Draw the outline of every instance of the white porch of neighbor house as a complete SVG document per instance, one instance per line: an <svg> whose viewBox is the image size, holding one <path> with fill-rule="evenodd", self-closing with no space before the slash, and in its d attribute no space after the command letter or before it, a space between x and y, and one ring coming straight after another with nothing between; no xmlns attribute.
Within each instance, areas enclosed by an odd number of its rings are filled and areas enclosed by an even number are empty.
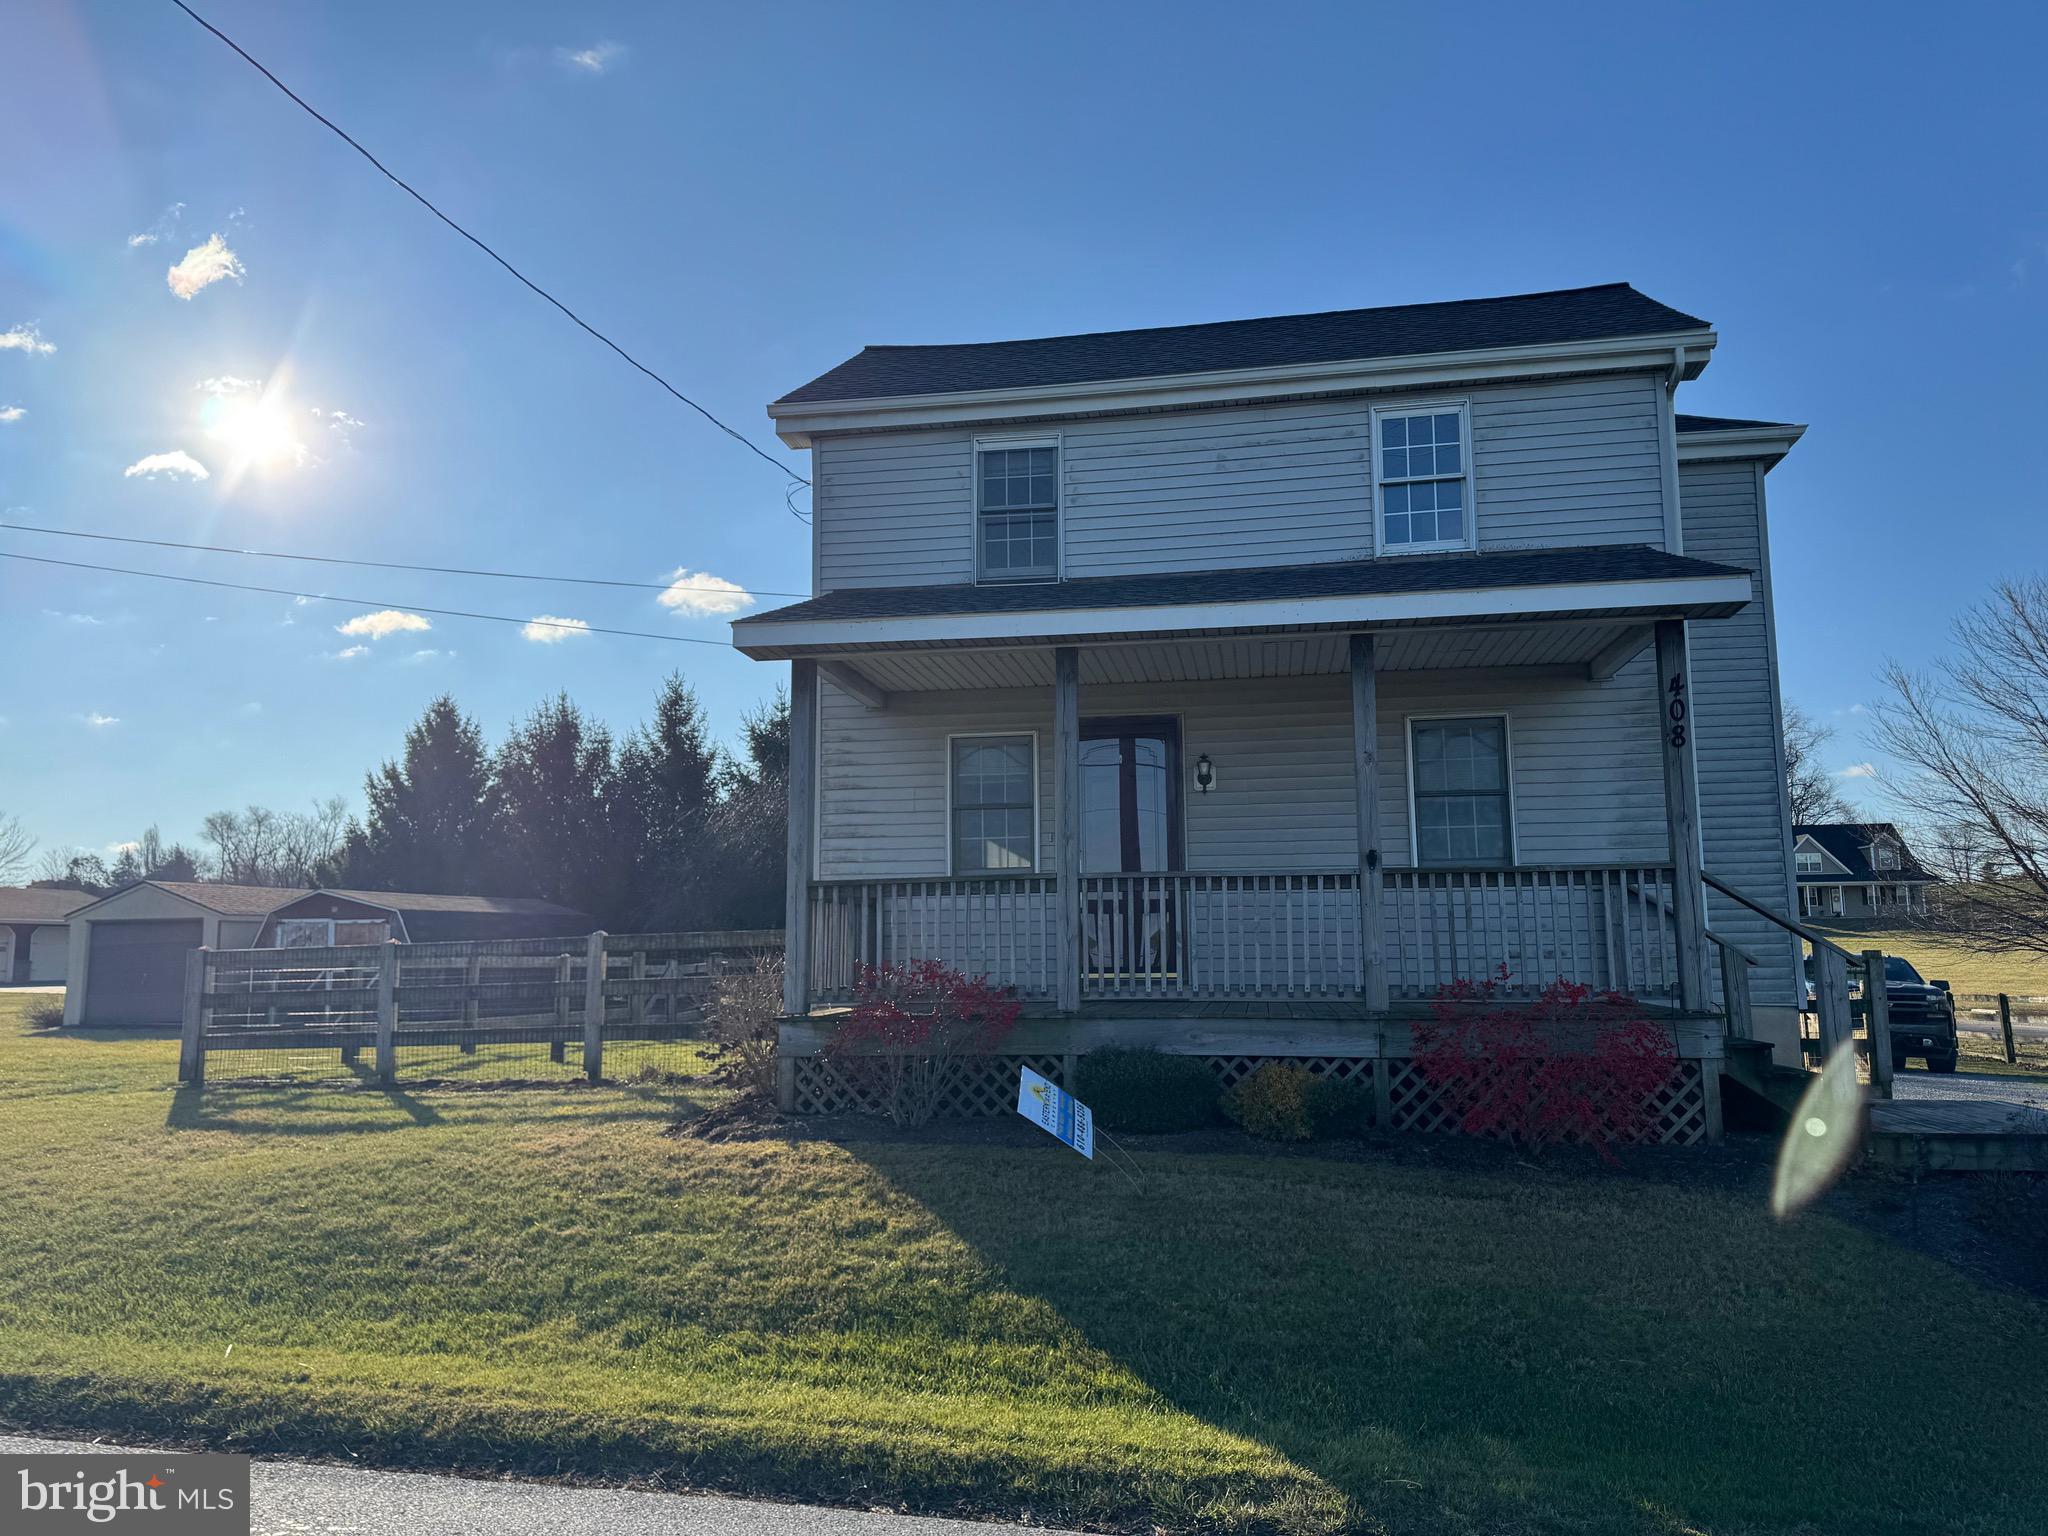
<svg viewBox="0 0 2048 1536"><path fill-rule="evenodd" d="M1459 626L1162 636L1095 643L865 647L794 658L786 1012L847 1001L859 966L932 958L1000 982L1058 1013L1124 1000L1264 1002L1346 1000L1378 1013L1504 966L1525 995L1561 976L1692 1013L1711 1006L1684 617L1626 614ZM956 753L985 750L1024 784L990 792L1004 816L996 859L960 854L982 836L978 805L956 804Z"/></svg>

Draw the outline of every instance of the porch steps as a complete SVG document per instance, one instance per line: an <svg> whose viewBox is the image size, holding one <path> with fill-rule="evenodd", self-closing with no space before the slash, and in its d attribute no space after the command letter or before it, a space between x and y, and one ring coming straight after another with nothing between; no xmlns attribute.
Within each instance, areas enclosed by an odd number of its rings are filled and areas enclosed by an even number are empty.
<svg viewBox="0 0 2048 1536"><path fill-rule="evenodd" d="M1730 1038L1724 1042L1725 1057L1722 1068L1724 1084L1733 1084L1746 1093L1748 1100L1743 1107L1778 1125L1793 1113L1816 1074L1774 1063L1771 1042ZM1724 1099L1724 1105L1731 1110L1735 1105Z"/></svg>

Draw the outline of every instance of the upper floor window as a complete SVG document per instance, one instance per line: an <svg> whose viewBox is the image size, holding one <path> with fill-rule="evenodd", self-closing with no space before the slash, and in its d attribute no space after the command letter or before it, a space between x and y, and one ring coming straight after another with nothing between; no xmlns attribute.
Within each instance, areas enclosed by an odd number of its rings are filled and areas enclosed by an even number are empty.
<svg viewBox="0 0 2048 1536"><path fill-rule="evenodd" d="M977 534L981 580L1056 579L1059 573L1059 448L1056 441L977 444Z"/></svg>
<svg viewBox="0 0 2048 1536"><path fill-rule="evenodd" d="M1802 849L1795 854L1797 873L1802 874L1820 874L1823 869L1822 857L1818 852Z"/></svg>
<svg viewBox="0 0 2048 1536"><path fill-rule="evenodd" d="M1416 863L1423 865L1505 863L1513 857L1507 723L1503 716L1452 719L1411 720L1411 777Z"/></svg>
<svg viewBox="0 0 2048 1536"><path fill-rule="evenodd" d="M1463 549L1470 545L1471 519L1467 415L1463 405L1443 409L1375 412L1375 498L1380 511L1381 550L1392 553Z"/></svg>
<svg viewBox="0 0 2048 1536"><path fill-rule="evenodd" d="M1876 845L1876 867L1881 870L1890 870L1899 868L1899 853L1895 846L1887 843Z"/></svg>

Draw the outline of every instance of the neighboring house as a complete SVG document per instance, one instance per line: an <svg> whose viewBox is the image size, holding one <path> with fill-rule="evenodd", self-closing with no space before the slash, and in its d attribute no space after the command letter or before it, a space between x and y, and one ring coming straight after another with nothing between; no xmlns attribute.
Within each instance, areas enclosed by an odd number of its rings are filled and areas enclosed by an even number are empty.
<svg viewBox="0 0 2048 1536"><path fill-rule="evenodd" d="M68 920L71 913L95 900L91 895L74 890L33 887L0 887L0 986L64 982L68 955Z"/></svg>
<svg viewBox="0 0 2048 1536"><path fill-rule="evenodd" d="M1816 917L1868 918L1891 914L1926 914L1929 888L1940 880L1918 863L1895 824L1879 822L1799 825L1794 828L1794 863L1802 916Z"/></svg>
<svg viewBox="0 0 2048 1536"><path fill-rule="evenodd" d="M71 917L65 1022L69 1025L165 1025L180 1019L188 954L202 945L217 949L273 947L281 942L319 945L406 940L535 937L588 932L592 925L585 915L549 903L527 899L294 889L187 882L143 881L78 909Z"/></svg>
<svg viewBox="0 0 2048 1536"><path fill-rule="evenodd" d="M1310 1054L1327 1067L1401 1049L1399 1027L1443 982L1508 964L1522 990L1565 975L1708 1015L1721 983L1700 910L1701 866L1776 912L1793 909L1763 481L1803 427L1675 414L1674 391L1706 368L1718 340L1706 323L1620 285L1492 299L986 344L870 347L769 407L784 443L812 450L814 598L734 622L739 650L793 666L787 1008L792 1017L848 997L858 963L932 956L1017 987L1050 1059L1119 1033L1214 1054ZM1706 903L1713 930L1750 953L1759 1029L1796 1041L1797 954L1788 933L1716 893ZM1254 1021L1284 1017L1314 1025L1282 1050Z"/></svg>
<svg viewBox="0 0 2048 1536"><path fill-rule="evenodd" d="M588 914L537 898L396 893L324 888L278 905L265 919L254 947L326 946L384 942L393 939L413 943L588 934L597 926Z"/></svg>

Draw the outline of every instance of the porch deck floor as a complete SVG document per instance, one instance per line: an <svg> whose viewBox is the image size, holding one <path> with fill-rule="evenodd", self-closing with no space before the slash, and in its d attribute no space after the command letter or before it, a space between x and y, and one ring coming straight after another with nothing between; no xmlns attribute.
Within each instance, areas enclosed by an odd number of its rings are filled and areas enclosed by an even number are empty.
<svg viewBox="0 0 2048 1536"><path fill-rule="evenodd" d="M1052 1001L1026 999L1019 1019L1030 1022L1075 1021L1148 1021L1167 1019L1198 1021L1253 1021L1374 1024L1391 1021L1406 1022L1432 1017L1433 1004L1426 1000L1395 999L1385 1011L1372 1011L1363 1000L1353 998L1185 999L1162 997L1154 999L1085 999L1075 1014L1063 1014ZM1673 1008L1642 1004L1639 1011L1646 1017L1673 1023L1722 1022L1719 1012L1686 1013ZM806 1017L815 1022L836 1020L852 1011L849 1004L823 1004L814 1006ZM1507 999L1508 1005L1525 1000Z"/></svg>

